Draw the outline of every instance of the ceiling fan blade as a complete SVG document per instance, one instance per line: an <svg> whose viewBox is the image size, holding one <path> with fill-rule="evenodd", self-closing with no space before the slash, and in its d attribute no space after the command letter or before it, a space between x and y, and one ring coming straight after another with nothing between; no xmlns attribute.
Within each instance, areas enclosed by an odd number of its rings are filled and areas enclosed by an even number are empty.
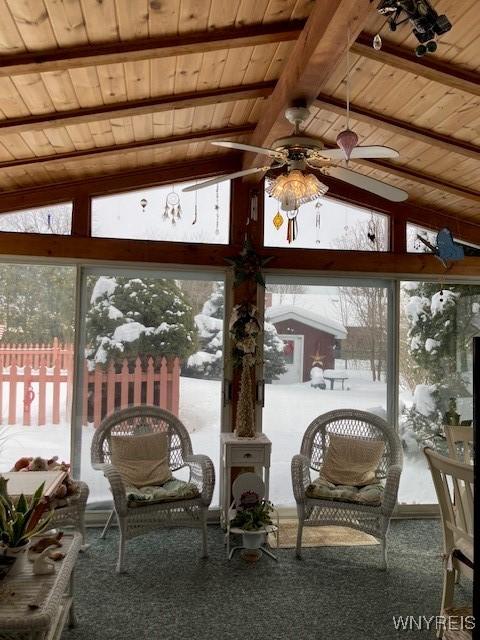
<svg viewBox="0 0 480 640"><path fill-rule="evenodd" d="M408 197L408 193L401 189L394 187L376 179L364 175L342 167L332 167L328 169L328 174L336 178L380 196L391 201L398 202L405 201Z"/></svg>
<svg viewBox="0 0 480 640"><path fill-rule="evenodd" d="M351 159L360 158L395 158L399 157L399 153L394 149L384 146L374 145L372 146L358 146L353 149L350 156ZM339 148L333 148L331 149L323 149L312 155L313 159L318 158L325 158L333 160L345 160L345 155L343 150Z"/></svg>
<svg viewBox="0 0 480 640"><path fill-rule="evenodd" d="M267 171L270 167L265 165L264 167L254 168L250 169L242 170L226 175L219 176L217 177L182 189L182 192L190 192L205 188L219 183L225 181L263 171Z"/></svg>
<svg viewBox="0 0 480 640"><path fill-rule="evenodd" d="M378 145L374 145L372 146L358 146L353 149L351 155L351 159L358 158L399 158L399 152L392 148L384 146Z"/></svg>
<svg viewBox="0 0 480 640"><path fill-rule="evenodd" d="M211 144L218 146L252 152L265 155L272 158L284 160L286 156L280 152L267 148L241 143L234 142L230 141L212 141Z"/></svg>

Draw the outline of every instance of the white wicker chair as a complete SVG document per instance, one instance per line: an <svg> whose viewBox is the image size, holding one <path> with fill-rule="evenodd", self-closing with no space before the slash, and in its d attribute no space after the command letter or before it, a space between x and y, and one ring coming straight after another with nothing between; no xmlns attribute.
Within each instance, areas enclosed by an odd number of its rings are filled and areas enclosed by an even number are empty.
<svg viewBox="0 0 480 640"><path fill-rule="evenodd" d="M382 553L382 568L386 569L386 538L392 513L396 503L400 476L403 462L402 446L397 434L382 418L370 413L349 409L342 409L329 412L317 417L308 427L303 437L300 454L293 457L291 466L293 490L296 502L299 523L296 549L297 557L301 558L301 550L303 526L318 526L333 525L351 527L368 533L380 540ZM376 479L385 479L384 497L380 506L365 505L329 500L308 498L305 492L311 481L310 469L319 472L329 443L330 433L366 440L371 439L385 441L385 449L376 473Z"/></svg>
<svg viewBox="0 0 480 640"><path fill-rule="evenodd" d="M102 471L109 482L113 496L114 508L120 531L119 553L117 567L117 572L122 572L124 568L125 542L130 539L160 527L189 526L203 529L203 557L207 557L207 513L213 494L215 479L213 462L206 455L192 455L192 447L189 435L181 421L168 411L152 406L142 405L120 410L105 418L94 434L91 450L91 461L94 468ZM110 435L141 435L154 432L167 432L168 438L170 469L174 472L186 466L190 467L190 481L196 485L200 493L199 497L174 501L138 504L133 507L127 501L125 486L119 473L111 463ZM102 535L104 536L113 515L113 511Z"/></svg>

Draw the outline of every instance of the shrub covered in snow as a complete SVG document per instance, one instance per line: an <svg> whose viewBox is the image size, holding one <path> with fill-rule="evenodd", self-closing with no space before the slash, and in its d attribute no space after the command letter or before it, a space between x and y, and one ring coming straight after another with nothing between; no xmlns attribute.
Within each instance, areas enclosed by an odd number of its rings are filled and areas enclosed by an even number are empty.
<svg viewBox="0 0 480 640"><path fill-rule="evenodd" d="M223 285L216 285L208 300L204 304L201 312L195 316L195 321L198 331L198 337L200 349L189 357L183 368L183 374L187 376L212 379L218 379L222 378L223 362L223 327L224 305L224 290ZM280 375L286 371L283 352L283 341L279 338L275 326L269 323L265 323L264 332L264 349L265 379L267 383L277 379Z"/></svg>
<svg viewBox="0 0 480 640"><path fill-rule="evenodd" d="M112 361L117 362L127 359L154 357L158 356L186 358L196 349L196 330L193 320L191 307L174 281L156 278L116 278L103 276L98 278L94 284L90 300L91 304L86 321L88 347L87 352L87 360L91 369L97 364L106 364Z"/></svg>
<svg viewBox="0 0 480 640"><path fill-rule="evenodd" d="M406 311L409 323L408 340L409 353L423 383L416 386L412 406L407 409L403 417L405 429L410 429L421 446L428 442L444 449L443 417L448 407L449 397L464 397L470 395L465 383L468 372L467 354L471 351L471 337L477 333L479 328L476 324L474 308L472 304L472 294L476 294L469 285L448 285L448 288L441 288L437 283L418 282L409 284L403 288L404 294L408 296Z"/></svg>

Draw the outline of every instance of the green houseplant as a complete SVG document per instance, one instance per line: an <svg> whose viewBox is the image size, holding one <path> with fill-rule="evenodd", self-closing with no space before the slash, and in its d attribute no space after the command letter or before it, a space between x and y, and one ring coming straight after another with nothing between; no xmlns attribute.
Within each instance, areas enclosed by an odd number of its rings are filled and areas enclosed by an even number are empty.
<svg viewBox="0 0 480 640"><path fill-rule="evenodd" d="M7 492L7 480L0 476L0 547L4 555L15 557L16 561L11 570L10 575L20 573L23 568L31 538L40 533L48 526L51 516L48 501L43 498L44 482L39 486L29 501L22 493L16 502Z"/></svg>
<svg viewBox="0 0 480 640"><path fill-rule="evenodd" d="M247 549L257 549L262 545L265 540L266 527L273 524L270 514L274 511L272 503L264 499L260 499L259 495L253 491L246 491L241 495L235 516L231 521L230 526L242 529L243 547Z"/></svg>

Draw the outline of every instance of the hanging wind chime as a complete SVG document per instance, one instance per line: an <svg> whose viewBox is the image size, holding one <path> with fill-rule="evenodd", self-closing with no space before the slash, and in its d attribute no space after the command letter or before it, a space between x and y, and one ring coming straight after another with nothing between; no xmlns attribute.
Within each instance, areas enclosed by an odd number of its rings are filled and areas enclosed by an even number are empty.
<svg viewBox="0 0 480 640"><path fill-rule="evenodd" d="M375 220L373 212L371 212L371 216L368 224L367 235L368 240L369 240L373 245L376 239L376 229Z"/></svg>
<svg viewBox="0 0 480 640"><path fill-rule="evenodd" d="M318 200L315 205L315 217L316 239L316 244L319 245L321 244L320 232L321 228L321 211L322 203Z"/></svg>
<svg viewBox="0 0 480 640"><path fill-rule="evenodd" d="M219 186L217 183L216 188L216 195L214 208L216 217L215 235L219 235L220 231L219 230Z"/></svg>
<svg viewBox="0 0 480 640"><path fill-rule="evenodd" d="M298 213L298 209L286 212L287 216L287 235L286 239L289 244L297 238L298 232L298 223L297 219Z"/></svg>
<svg viewBox="0 0 480 640"><path fill-rule="evenodd" d="M198 191L195 191L194 194L194 217L192 223L192 225L195 225L197 221L198 213Z"/></svg>

